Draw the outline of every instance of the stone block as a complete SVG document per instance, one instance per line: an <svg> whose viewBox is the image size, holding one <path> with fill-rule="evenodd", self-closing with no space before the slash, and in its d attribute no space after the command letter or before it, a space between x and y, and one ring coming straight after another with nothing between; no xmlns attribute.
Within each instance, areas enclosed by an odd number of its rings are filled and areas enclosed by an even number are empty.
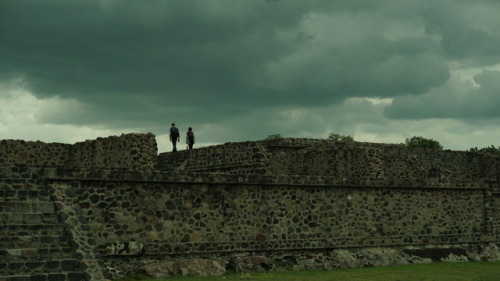
<svg viewBox="0 0 500 281"><path fill-rule="evenodd" d="M40 274L38 275L31 275L29 280L32 281L47 281L47 275L45 274Z"/></svg>
<svg viewBox="0 0 500 281"><path fill-rule="evenodd" d="M68 281L86 281L87 279L85 274L83 273L79 273L79 272L77 273L68 273L67 276Z"/></svg>
<svg viewBox="0 0 500 281"><path fill-rule="evenodd" d="M44 214L47 213L54 213L55 211L54 203L50 202L33 202L33 212L36 213Z"/></svg>
<svg viewBox="0 0 500 281"><path fill-rule="evenodd" d="M42 261L37 261L35 262L27 262L25 263L25 267L31 270L32 270L43 267L45 263Z"/></svg>
<svg viewBox="0 0 500 281"><path fill-rule="evenodd" d="M64 260L62 261L61 262L61 268L65 271L76 271L78 269L79 265L78 261L76 260Z"/></svg>
<svg viewBox="0 0 500 281"><path fill-rule="evenodd" d="M25 264L21 262L12 262L8 264L8 269L13 272L20 272L22 268L23 268Z"/></svg>
<svg viewBox="0 0 500 281"><path fill-rule="evenodd" d="M21 249L6 249L6 253L9 255L14 256L19 256L23 255L23 250Z"/></svg>
<svg viewBox="0 0 500 281"><path fill-rule="evenodd" d="M23 222L29 224L37 224L42 223L42 218L40 214L24 214L23 217Z"/></svg>
<svg viewBox="0 0 500 281"><path fill-rule="evenodd" d="M30 281L30 275L16 275L14 276L10 276L6 279L4 280L11 281Z"/></svg>
<svg viewBox="0 0 500 281"><path fill-rule="evenodd" d="M61 264L61 261L47 261L45 264L45 268L51 271L52 272L53 272L59 269Z"/></svg>
<svg viewBox="0 0 500 281"><path fill-rule="evenodd" d="M11 224L15 224L23 222L25 216L22 214L11 213L6 215L6 222L10 223Z"/></svg>
<svg viewBox="0 0 500 281"><path fill-rule="evenodd" d="M144 244L136 242L115 242L117 243L108 244L105 249L106 254L109 255L142 255L144 252Z"/></svg>
<svg viewBox="0 0 500 281"><path fill-rule="evenodd" d="M50 273L52 274L48 274L48 281L66 281L67 274L66 276L66 274L58 273Z"/></svg>
<svg viewBox="0 0 500 281"><path fill-rule="evenodd" d="M9 214L7 213L12 213L16 212L16 207L14 202L0 202L0 213Z"/></svg>

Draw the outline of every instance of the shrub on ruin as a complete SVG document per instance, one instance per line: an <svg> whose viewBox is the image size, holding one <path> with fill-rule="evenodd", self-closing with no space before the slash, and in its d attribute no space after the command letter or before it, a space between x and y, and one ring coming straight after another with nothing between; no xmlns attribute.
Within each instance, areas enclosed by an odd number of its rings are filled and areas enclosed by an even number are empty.
<svg viewBox="0 0 500 281"><path fill-rule="evenodd" d="M469 149L468 151L471 152L476 152L485 153L489 154L500 155L500 146L496 147L493 145L485 147L478 149L480 148L474 147Z"/></svg>
<svg viewBox="0 0 500 281"><path fill-rule="evenodd" d="M439 142L435 140L431 139L428 139L420 136L414 136L406 139L404 145L409 148L416 148L435 149L442 150L443 148Z"/></svg>
<svg viewBox="0 0 500 281"><path fill-rule="evenodd" d="M278 139L282 139L283 137L279 134L273 134L268 136L267 135L266 140Z"/></svg>
<svg viewBox="0 0 500 281"><path fill-rule="evenodd" d="M352 136L339 134L337 133L330 133L327 139L330 140L334 141L349 142L353 142L354 140Z"/></svg>

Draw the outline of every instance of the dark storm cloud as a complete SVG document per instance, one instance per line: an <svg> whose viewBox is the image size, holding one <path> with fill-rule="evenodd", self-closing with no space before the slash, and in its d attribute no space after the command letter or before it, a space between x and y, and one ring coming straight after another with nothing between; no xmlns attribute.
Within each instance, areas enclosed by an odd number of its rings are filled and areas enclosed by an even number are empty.
<svg viewBox="0 0 500 281"><path fill-rule="evenodd" d="M449 118L464 119L470 121L487 118L500 118L500 112L498 109L500 106L500 72L496 71L486 71L476 75L473 79L477 86L473 86L470 82L464 82L455 84L451 83L440 88L433 90L429 94L420 96L405 96L396 98L391 106L386 109L385 113L387 117L400 119L409 118L415 119L428 118Z"/></svg>
<svg viewBox="0 0 500 281"><path fill-rule="evenodd" d="M257 105L264 102L259 97L266 96L268 90L260 87L253 82L265 71L265 63L294 50L300 40L300 34L294 32L281 38L275 36L279 32L286 33L299 24L302 13L307 12L298 4L281 5L259 1L236 4L232 1L147 1L8 1L2 3L3 16L1 23L1 72L9 78L19 74L28 82L35 94L43 97L57 95L81 100L91 107L113 106L121 109L137 105L138 100L147 100L150 105L175 103L180 104L197 104L217 106L223 101L231 103L243 102ZM139 103L137 110L144 110Z"/></svg>
<svg viewBox="0 0 500 281"><path fill-rule="evenodd" d="M441 1L435 1L423 10L422 15L426 22L425 26L426 32L432 35L436 35L440 38L442 49L442 55L451 59L458 60L466 59L473 62L477 61L480 65L497 64L500 60L500 34L498 33L499 23L495 16L500 10L500 3L497 1L458 1L445 0Z"/></svg>
<svg viewBox="0 0 500 281"><path fill-rule="evenodd" d="M75 99L81 103L80 111L47 112L37 117L43 122L85 124L106 123L112 126L125 126L133 120L138 125L163 121L164 116L186 116L200 123L208 120L214 122L253 113L256 109L267 110L339 104L348 97L395 97L409 95L415 99L445 84L450 77L449 61L456 61L478 65L499 63L500 38L493 13L474 21L468 12L498 11L498 3L490 1L326 1L239 1L221 0L199 1L175 1L88 0L82 1L44 0L0 0L0 80L10 80L21 76L36 96L43 98L58 96L63 99ZM396 118L405 114L399 103L399 98L387 115ZM419 113L424 108L411 107L414 116L433 116Z"/></svg>
<svg viewBox="0 0 500 281"><path fill-rule="evenodd" d="M278 76L285 75L288 91L304 90L313 95L321 94L321 102L328 101L328 98L335 99L350 97L390 97L404 93L418 94L423 93L433 86L441 84L448 79L449 73L444 60L432 54L430 44L421 40L402 40L394 41L382 38L378 35L370 36L341 47L332 46L312 60L314 64L285 65L287 69L280 69Z"/></svg>

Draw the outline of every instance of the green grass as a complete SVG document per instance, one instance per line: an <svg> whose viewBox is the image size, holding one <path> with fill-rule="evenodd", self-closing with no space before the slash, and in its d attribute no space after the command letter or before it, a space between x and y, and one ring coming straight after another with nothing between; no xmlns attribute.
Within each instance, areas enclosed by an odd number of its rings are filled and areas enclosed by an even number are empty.
<svg viewBox="0 0 500 281"><path fill-rule="evenodd" d="M167 281L249 281L269 280L290 281L352 281L356 280L371 281L500 281L500 261L492 262L449 263L436 263L432 264L366 268L348 269L342 269L326 271L273 272L236 273L213 277L172 277L161 279L154 279L136 276L117 279L121 281L153 280L158 281L162 280Z"/></svg>

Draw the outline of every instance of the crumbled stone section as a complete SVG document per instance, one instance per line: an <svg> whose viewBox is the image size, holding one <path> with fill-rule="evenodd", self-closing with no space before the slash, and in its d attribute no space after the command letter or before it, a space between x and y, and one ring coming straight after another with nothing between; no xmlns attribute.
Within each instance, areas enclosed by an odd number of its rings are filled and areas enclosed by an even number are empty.
<svg viewBox="0 0 500 281"><path fill-rule="evenodd" d="M162 278L179 275L186 276L218 276L223 274L226 272L225 265L225 261L221 260L203 259L193 259L176 262L169 261L167 262L161 262L151 263L144 266L144 269L147 275L153 277L158 278Z"/></svg>
<svg viewBox="0 0 500 281"><path fill-rule="evenodd" d="M0 140L0 166L14 166L37 167L64 167L68 165L71 154L72 145L67 144L53 143L49 144L41 142L32 142L20 140Z"/></svg>
<svg viewBox="0 0 500 281"><path fill-rule="evenodd" d="M68 145L10 140L0 142L0 270L8 270L8 280L102 280L144 272L154 277L176 275L217 275L229 271L235 272L341 268L439 262L458 262L500 259L500 158L478 153L404 148L400 145L346 142L306 139L285 139L232 143L158 155L154 134L125 134Z"/></svg>
<svg viewBox="0 0 500 281"><path fill-rule="evenodd" d="M126 134L119 136L115 136L77 143L72 146L71 165L68 167L89 168L118 169L123 169L141 171L148 171L153 169L156 163L157 151L157 146L155 136L151 133L147 134Z"/></svg>
<svg viewBox="0 0 500 281"><path fill-rule="evenodd" d="M86 168L93 168L129 170L144 171L153 170L156 164L157 152L157 146L155 136L151 133L147 134L124 134L120 136L113 136L106 138L99 138L95 140L89 140L71 145L69 144L33 142L18 140L0 140L0 166L45 167Z"/></svg>

